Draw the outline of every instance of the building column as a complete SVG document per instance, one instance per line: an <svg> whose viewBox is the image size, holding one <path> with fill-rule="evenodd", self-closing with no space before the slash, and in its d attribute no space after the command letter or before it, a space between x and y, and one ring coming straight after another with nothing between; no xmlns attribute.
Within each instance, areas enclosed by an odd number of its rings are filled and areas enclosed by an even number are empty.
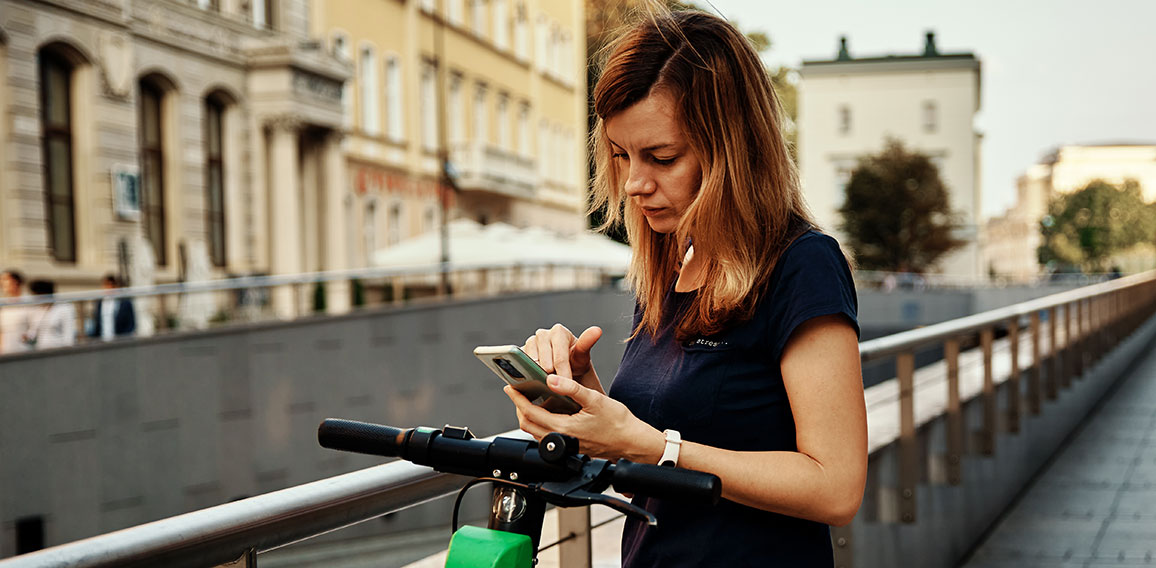
<svg viewBox="0 0 1156 568"><path fill-rule="evenodd" d="M272 275L298 274L302 272L301 227L300 153L299 142L301 122L293 116L280 116L267 122L270 133L268 196L270 214L268 221L270 271ZM274 312L283 319L290 319L298 315L299 307L298 296L294 286L281 286L273 289L272 304Z"/></svg>
<svg viewBox="0 0 1156 568"><path fill-rule="evenodd" d="M341 145L343 134L338 131L331 131L324 139L321 151L323 174L323 188L324 218L322 224L322 268L326 271L341 270L348 267L347 232L345 213L346 175L346 164ZM326 285L326 309L329 314L341 314L350 311L352 302L350 281L345 279L329 281Z"/></svg>

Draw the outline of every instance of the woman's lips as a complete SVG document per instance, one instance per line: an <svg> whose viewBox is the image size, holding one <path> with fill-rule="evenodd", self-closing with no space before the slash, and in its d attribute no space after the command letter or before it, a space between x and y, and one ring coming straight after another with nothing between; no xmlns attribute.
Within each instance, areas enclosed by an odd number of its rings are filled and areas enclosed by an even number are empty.
<svg viewBox="0 0 1156 568"><path fill-rule="evenodd" d="M663 212L666 208L655 208L641 207L644 216L649 217L657 216Z"/></svg>

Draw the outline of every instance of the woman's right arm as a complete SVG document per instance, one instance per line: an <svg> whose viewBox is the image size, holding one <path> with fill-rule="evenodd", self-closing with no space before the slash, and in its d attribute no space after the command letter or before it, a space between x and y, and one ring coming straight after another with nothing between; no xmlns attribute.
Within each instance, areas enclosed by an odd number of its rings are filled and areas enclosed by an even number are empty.
<svg viewBox="0 0 1156 568"><path fill-rule="evenodd" d="M590 351L603 334L600 327L592 326L583 331L581 335L576 337L570 330L560 323L556 323L549 329L539 329L527 339L522 348L525 353L537 362L546 372L573 379L586 387L605 394L590 357Z"/></svg>

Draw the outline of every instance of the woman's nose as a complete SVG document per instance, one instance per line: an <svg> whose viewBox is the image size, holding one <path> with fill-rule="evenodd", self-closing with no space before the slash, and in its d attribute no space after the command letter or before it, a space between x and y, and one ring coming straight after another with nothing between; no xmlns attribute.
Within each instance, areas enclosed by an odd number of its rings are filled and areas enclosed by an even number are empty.
<svg viewBox="0 0 1156 568"><path fill-rule="evenodd" d="M643 169L632 164L629 171L625 186L625 191L628 196L644 195L654 191L655 185L652 179L646 173Z"/></svg>

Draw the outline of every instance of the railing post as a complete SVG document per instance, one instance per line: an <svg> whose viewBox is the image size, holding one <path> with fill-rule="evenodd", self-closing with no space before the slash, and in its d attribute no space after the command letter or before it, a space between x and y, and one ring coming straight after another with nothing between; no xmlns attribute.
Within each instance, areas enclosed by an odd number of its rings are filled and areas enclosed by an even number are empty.
<svg viewBox="0 0 1156 568"><path fill-rule="evenodd" d="M1076 332L1079 338L1076 349L1076 364L1078 376L1083 377L1085 373L1088 344L1087 310L1085 307L1085 301L1082 299L1076 301L1076 312L1077 316L1076 325Z"/></svg>
<svg viewBox="0 0 1156 568"><path fill-rule="evenodd" d="M900 407L899 464L899 510L902 523L915 523L916 497L915 493L919 475L918 453L914 415L914 353L909 351L897 354L897 371L899 386Z"/></svg>
<svg viewBox="0 0 1156 568"><path fill-rule="evenodd" d="M851 524L841 527L831 527L831 536L833 544L834 560L834 564L835 568L853 568L853 533Z"/></svg>
<svg viewBox="0 0 1156 568"><path fill-rule="evenodd" d="M1047 379L1047 396L1049 400L1056 400L1061 382L1059 375L1059 365L1060 361L1059 352L1057 346L1057 310L1054 306L1048 309L1048 326L1049 344L1048 355L1049 367L1046 375Z"/></svg>
<svg viewBox="0 0 1156 568"><path fill-rule="evenodd" d="M947 367L947 386L948 390L947 415L947 477L949 485L958 485L962 482L961 467L962 458L964 451L964 426L961 408L959 385L959 340L954 338L946 341L944 347L945 359Z"/></svg>
<svg viewBox="0 0 1156 568"><path fill-rule="evenodd" d="M247 549L237 560L217 566L216 568L257 568L257 551L254 549Z"/></svg>
<svg viewBox="0 0 1156 568"><path fill-rule="evenodd" d="M1073 303L1069 302L1063 306L1064 318L1064 344L1063 357L1064 365L1063 370L1065 386L1067 386L1074 382L1075 374L1074 356L1075 352L1075 342L1072 333L1072 309Z"/></svg>
<svg viewBox="0 0 1156 568"><path fill-rule="evenodd" d="M559 546L560 568L590 568L592 564L590 507L557 508L559 528L558 533L560 541Z"/></svg>
<svg viewBox="0 0 1156 568"><path fill-rule="evenodd" d="M1020 336L1019 331L1019 317L1015 316L1008 321L1008 337L1010 348L1011 368L1008 383L1008 417L1007 432L1018 433L1020 429L1020 418L1022 409L1021 394L1021 375L1019 363Z"/></svg>
<svg viewBox="0 0 1156 568"><path fill-rule="evenodd" d="M983 405L984 423L979 438L980 451L984 455L993 455L995 451L995 439L997 416L997 405L993 371L992 357L994 338L994 328L987 327L982 330L980 335L983 354Z"/></svg>
<svg viewBox="0 0 1156 568"><path fill-rule="evenodd" d="M1032 366L1029 374L1028 393L1028 402L1029 410L1033 416L1039 415L1041 411L1041 373L1042 365L1041 361L1040 330L1040 318L1039 311L1035 310L1030 315L1030 330L1032 338Z"/></svg>

